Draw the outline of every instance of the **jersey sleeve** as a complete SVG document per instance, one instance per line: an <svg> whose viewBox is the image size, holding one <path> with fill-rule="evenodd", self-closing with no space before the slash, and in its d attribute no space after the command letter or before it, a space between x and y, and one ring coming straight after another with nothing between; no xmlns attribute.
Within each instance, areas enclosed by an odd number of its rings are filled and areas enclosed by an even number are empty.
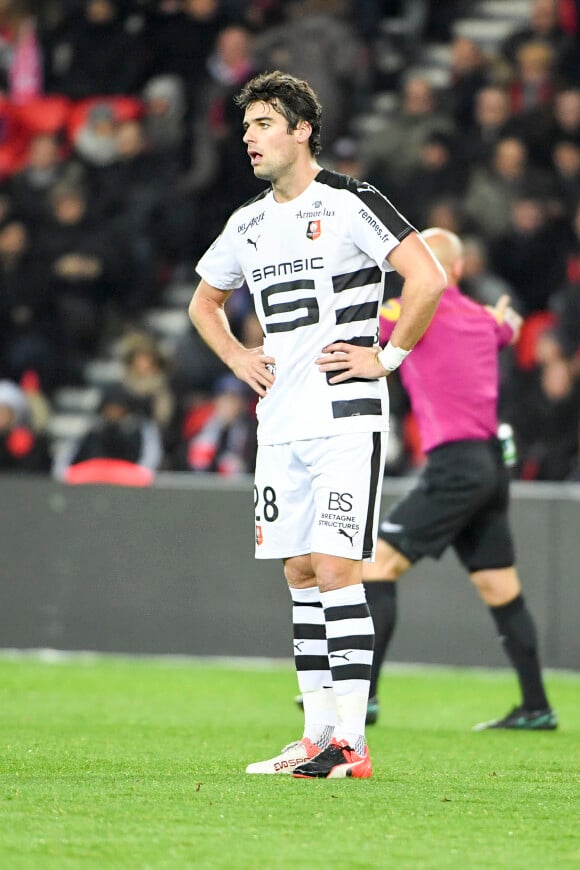
<svg viewBox="0 0 580 870"><path fill-rule="evenodd" d="M415 230L384 195L370 184L359 182L352 191L351 214L351 230L353 239L360 249L373 259L383 271L392 271L393 267L389 264L387 257L405 237Z"/></svg>
<svg viewBox="0 0 580 870"><path fill-rule="evenodd" d="M241 266L236 255L235 248L231 235L230 222L229 220L222 232L203 255L196 265L196 271L206 282L217 289L227 292L237 289L244 283L244 277Z"/></svg>
<svg viewBox="0 0 580 870"><path fill-rule="evenodd" d="M514 333L514 329L506 322L504 321L497 327L499 348L501 349L509 345L512 340Z"/></svg>
<svg viewBox="0 0 580 870"><path fill-rule="evenodd" d="M390 299L385 302L380 311L380 322L379 344L384 347L387 343L391 336L395 326L400 316L401 306L399 299Z"/></svg>

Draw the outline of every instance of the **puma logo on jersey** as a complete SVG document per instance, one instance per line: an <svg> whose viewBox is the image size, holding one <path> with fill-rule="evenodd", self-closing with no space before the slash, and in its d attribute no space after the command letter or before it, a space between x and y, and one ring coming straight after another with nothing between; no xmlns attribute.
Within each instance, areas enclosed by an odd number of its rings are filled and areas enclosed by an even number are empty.
<svg viewBox="0 0 580 870"><path fill-rule="evenodd" d="M353 540L357 532L353 532L350 536L344 529L340 528L339 527L338 532L338 533L344 536L348 539L351 544L352 547L353 545Z"/></svg>
<svg viewBox="0 0 580 870"><path fill-rule="evenodd" d="M330 653L328 658L340 658L350 663L350 661L349 656L352 654L353 650L349 650L342 654Z"/></svg>
<svg viewBox="0 0 580 870"><path fill-rule="evenodd" d="M254 247L257 253L257 243L261 236L258 236L256 240L255 241L248 237L246 240L246 242Z"/></svg>

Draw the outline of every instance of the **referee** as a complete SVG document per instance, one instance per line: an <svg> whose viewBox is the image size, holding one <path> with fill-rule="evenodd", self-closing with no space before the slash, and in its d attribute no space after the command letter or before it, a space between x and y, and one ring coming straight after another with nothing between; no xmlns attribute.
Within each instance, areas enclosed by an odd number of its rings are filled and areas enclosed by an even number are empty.
<svg viewBox="0 0 580 870"><path fill-rule="evenodd" d="M521 691L521 702L502 718L474 726L474 730L497 729L528 730L555 730L559 722L550 706L542 679L534 622L523 597L514 559L514 547L508 518L509 496L509 470L503 465L501 445L497 438L497 404L499 384L498 350L517 339L521 319L508 305L509 297L501 297L494 309L482 307L463 295L457 286L462 270L462 243L456 235L440 228L425 229L422 236L445 270L448 284L429 328L401 366L401 377L416 417L427 462L415 487L392 507L380 525L376 561L363 566L363 577L376 633L367 722L374 722L378 716L377 683L396 622L396 580L423 557L439 558L448 547L452 546L490 612L509 660L516 671ZM388 339L398 319L399 301L391 299L381 310L381 345Z"/></svg>

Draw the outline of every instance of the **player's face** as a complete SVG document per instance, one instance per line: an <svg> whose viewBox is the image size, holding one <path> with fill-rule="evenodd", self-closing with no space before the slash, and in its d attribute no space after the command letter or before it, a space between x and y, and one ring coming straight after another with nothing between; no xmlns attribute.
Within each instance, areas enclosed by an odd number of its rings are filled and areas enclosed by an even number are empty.
<svg viewBox="0 0 580 870"><path fill-rule="evenodd" d="M296 160L298 149L298 144L295 137L295 131L288 132L288 122L275 108L268 104L260 102L249 105L244 116L244 126L245 132L243 140L246 145L255 176L262 179L274 182L290 169Z"/></svg>

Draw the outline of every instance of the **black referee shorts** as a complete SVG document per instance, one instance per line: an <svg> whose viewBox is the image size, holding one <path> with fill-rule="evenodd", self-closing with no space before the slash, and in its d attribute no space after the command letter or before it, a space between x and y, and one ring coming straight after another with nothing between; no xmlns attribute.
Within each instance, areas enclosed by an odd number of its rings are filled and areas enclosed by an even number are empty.
<svg viewBox="0 0 580 870"><path fill-rule="evenodd" d="M379 526L379 535L413 563L426 556L439 558L448 546L452 546L461 562L469 572L513 566L515 559L514 548L508 518L510 476L502 461L501 445L495 438L488 441L465 440L446 444L431 451L416 486L392 507Z"/></svg>

